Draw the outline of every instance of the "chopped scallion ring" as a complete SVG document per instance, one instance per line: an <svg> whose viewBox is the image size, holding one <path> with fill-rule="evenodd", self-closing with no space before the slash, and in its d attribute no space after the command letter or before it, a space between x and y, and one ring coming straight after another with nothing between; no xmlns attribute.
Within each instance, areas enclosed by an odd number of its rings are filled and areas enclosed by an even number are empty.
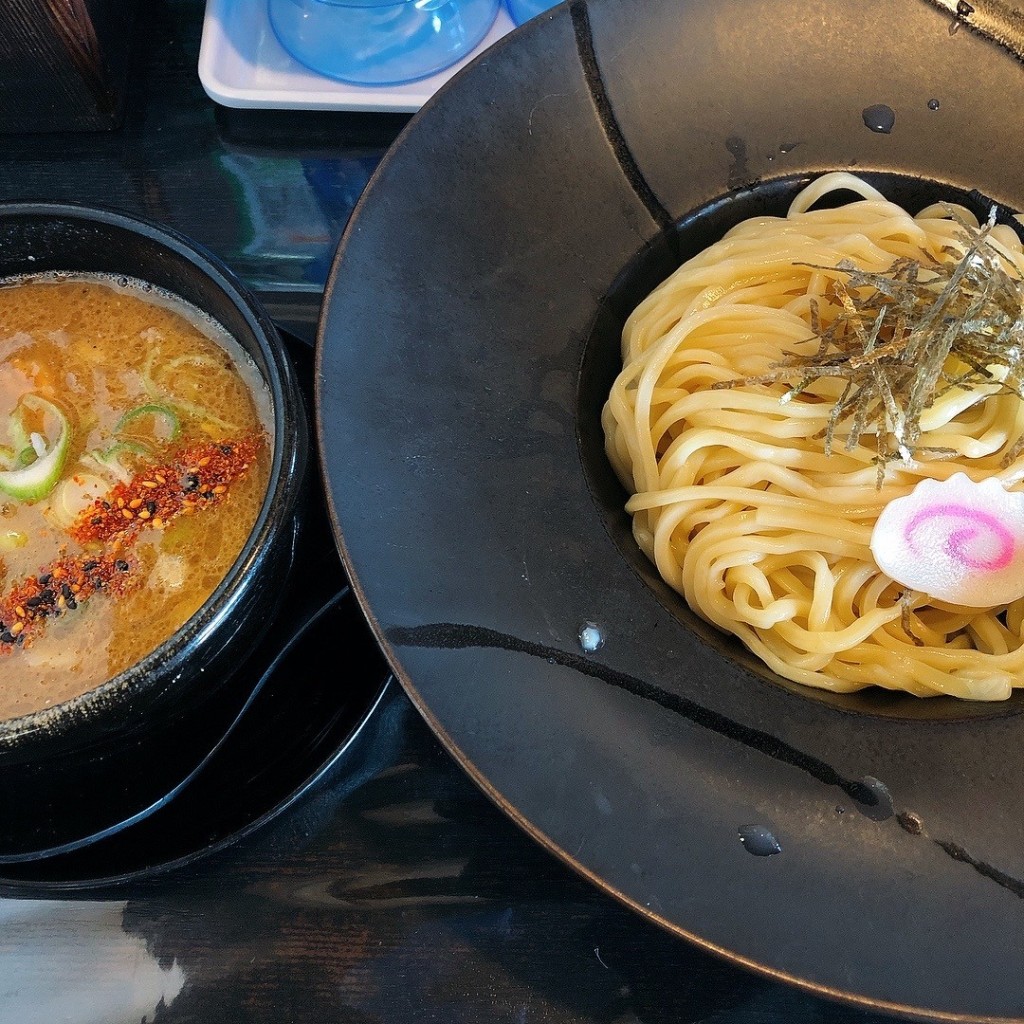
<svg viewBox="0 0 1024 1024"><path fill-rule="evenodd" d="M176 412L169 406L159 403L148 403L132 409L123 414L117 423L114 430L115 435L121 433L135 421L147 416L153 416L162 427L164 432L160 439L169 442L176 440L181 431L180 419Z"/></svg>
<svg viewBox="0 0 1024 1024"><path fill-rule="evenodd" d="M59 479L67 456L72 432L68 418L56 405L34 394L27 394L21 398L18 410L13 414L9 425L12 438L17 443L20 439L18 432L25 434L20 407L39 412L57 421L59 429L58 437L51 445L37 431L34 436L26 435L27 451L36 458L28 464L0 472L0 490L17 499L27 502L35 502L48 495ZM27 456L23 446L17 461ZM32 442L38 437L38 446Z"/></svg>

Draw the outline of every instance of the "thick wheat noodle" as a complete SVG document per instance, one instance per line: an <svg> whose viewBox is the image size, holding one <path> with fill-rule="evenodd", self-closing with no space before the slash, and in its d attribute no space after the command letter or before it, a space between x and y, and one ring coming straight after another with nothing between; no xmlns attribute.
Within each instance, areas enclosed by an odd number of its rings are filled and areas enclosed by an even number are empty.
<svg viewBox="0 0 1024 1024"><path fill-rule="evenodd" d="M749 219L678 269L638 306L625 325L622 340L623 369L612 388L602 415L608 456L627 490L636 540L667 580L703 618L738 637L776 673L801 683L844 692L875 684L924 696L943 693L971 699L1000 700L1024 682L1024 599L989 609L961 608L916 597L910 623L920 647L903 626L902 588L877 570L868 544L881 509L926 477L945 479L961 471L978 481L996 475L1011 489L1022 489L1024 459L1002 467L1003 454L1024 429L1024 404L1014 394L948 392L924 412L920 445L955 449L956 458L891 463L878 489L873 435L851 451L838 442L827 455L821 435L842 382L825 379L783 404L786 384L750 384L712 391L713 383L767 374L786 352L812 352L811 299L829 319L829 284L845 278L841 271L822 270L848 259L866 271L886 271L897 257L940 258L961 232L944 204L911 215L852 174L827 174L797 196L786 217ZM1024 277L1022 244L1010 227L996 227L989 237L1010 271ZM812 209L824 195L837 190L855 191L861 199L833 209ZM957 207L959 215L976 224L970 213Z"/></svg>

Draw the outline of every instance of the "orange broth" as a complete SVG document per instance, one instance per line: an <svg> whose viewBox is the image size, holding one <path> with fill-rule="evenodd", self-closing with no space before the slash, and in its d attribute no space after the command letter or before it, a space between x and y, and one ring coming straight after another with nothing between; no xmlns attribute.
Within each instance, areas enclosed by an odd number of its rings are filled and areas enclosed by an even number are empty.
<svg viewBox="0 0 1024 1024"><path fill-rule="evenodd" d="M179 629L204 603L233 565L252 529L267 491L272 444L269 394L255 366L224 329L181 300L140 282L89 275L44 275L0 284L0 458L8 471L29 467L55 446L65 417L68 442L62 467L46 496L25 498L0 489L0 720L36 711L89 691L138 661ZM204 453L245 451L232 476L206 481L203 467L186 465ZM89 527L103 510L124 517L124 529Z"/></svg>

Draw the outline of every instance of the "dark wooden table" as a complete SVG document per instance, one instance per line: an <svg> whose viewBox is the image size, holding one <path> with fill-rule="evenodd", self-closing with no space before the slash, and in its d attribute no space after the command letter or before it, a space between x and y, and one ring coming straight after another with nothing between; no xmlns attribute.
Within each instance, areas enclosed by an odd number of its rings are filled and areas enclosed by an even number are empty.
<svg viewBox="0 0 1024 1024"><path fill-rule="evenodd" d="M528 839L480 794L438 744L396 683L392 683L366 727L330 774L286 813L221 853L153 879L99 889L59 891L18 887L0 899L0 1020L12 1024L134 1024L155 1021L188 1024L363 1022L465 1024L632 1024L796 1024L882 1021L880 1016L827 1002L744 971L664 933L583 880ZM0 139L0 198L74 201L115 207L169 224L216 251L258 291L281 323L311 344L323 285L340 232L372 170L405 121L404 116L221 111L204 95L196 72L203 8L200 0L166 0L142 5L129 107L123 128L105 135L8 136Z"/></svg>

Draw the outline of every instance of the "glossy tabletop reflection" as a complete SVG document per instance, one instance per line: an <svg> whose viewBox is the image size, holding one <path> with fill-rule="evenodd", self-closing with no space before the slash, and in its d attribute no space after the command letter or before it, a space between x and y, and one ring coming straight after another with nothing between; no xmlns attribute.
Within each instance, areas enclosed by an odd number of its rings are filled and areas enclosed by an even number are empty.
<svg viewBox="0 0 1024 1024"><path fill-rule="evenodd" d="M183 867L118 884L66 887L28 883L5 887L0 900L0 1022L84 1024L287 1022L527 1024L802 1024L882 1021L880 1016L826 1002L717 960L661 931L572 873L509 822L446 755L398 686L392 682L356 740L311 791L272 821L219 852ZM406 120L395 116L218 110L202 91L196 71L203 12L201 0L168 0L141 6L128 111L119 131L94 135L5 136L0 147L0 198L76 201L114 207L173 226L216 252L256 289L282 324L311 343L326 275L345 221L374 168ZM323 651L328 672L336 651Z"/></svg>

